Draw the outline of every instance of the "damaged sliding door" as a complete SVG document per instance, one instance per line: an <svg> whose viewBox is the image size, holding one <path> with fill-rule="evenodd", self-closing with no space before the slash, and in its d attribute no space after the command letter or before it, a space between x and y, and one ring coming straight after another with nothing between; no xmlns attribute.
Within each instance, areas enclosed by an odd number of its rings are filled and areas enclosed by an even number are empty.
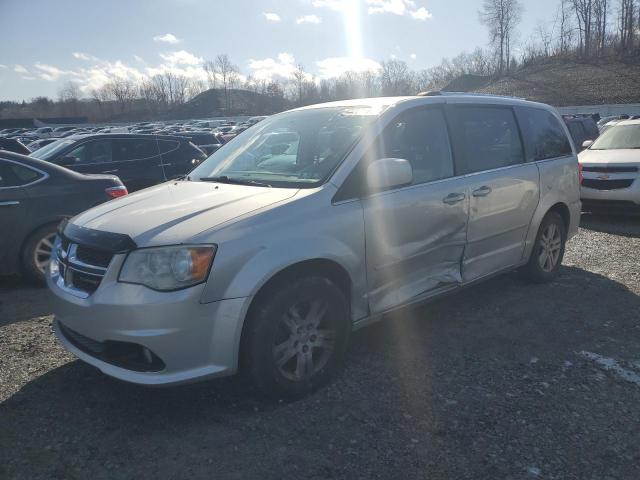
<svg viewBox="0 0 640 480"><path fill-rule="evenodd" d="M401 114L388 125L378 141L377 149L369 158L400 158L408 160L412 164L413 178L412 184L398 189L372 194L362 199L365 223L367 274L370 310L374 314L407 303L434 289L448 285L461 283L461 266L466 242L469 207L468 190L465 177L455 177L453 162L447 129L441 108L428 106L412 109Z"/></svg>

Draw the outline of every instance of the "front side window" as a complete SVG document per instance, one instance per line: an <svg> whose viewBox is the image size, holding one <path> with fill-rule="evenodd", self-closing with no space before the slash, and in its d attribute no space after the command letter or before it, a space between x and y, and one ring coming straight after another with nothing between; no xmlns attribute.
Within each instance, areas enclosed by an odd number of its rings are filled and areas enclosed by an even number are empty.
<svg viewBox="0 0 640 480"><path fill-rule="evenodd" d="M458 173L463 174L494 169L524 163L524 154L517 125L511 108L484 106L457 106L452 108L453 133Z"/></svg>
<svg viewBox="0 0 640 480"><path fill-rule="evenodd" d="M632 124L630 125L616 125L606 130L593 144L589 149L596 150L636 149L640 149L640 124Z"/></svg>
<svg viewBox="0 0 640 480"><path fill-rule="evenodd" d="M550 112L541 108L519 107L515 110L527 145L527 161L534 161L572 155L571 145L563 127L559 119Z"/></svg>
<svg viewBox="0 0 640 480"><path fill-rule="evenodd" d="M32 169L12 162L0 161L0 188L23 186L31 183L42 177L42 174Z"/></svg>
<svg viewBox="0 0 640 480"><path fill-rule="evenodd" d="M111 140L97 140L99 141L86 142L70 152L67 156L75 158L77 164L86 164L107 163L112 161L112 144Z"/></svg>
<svg viewBox="0 0 640 480"><path fill-rule="evenodd" d="M275 186L297 188L312 187L323 183L344 158L369 125L387 105L374 105L315 108L288 112L270 117L240 134L215 152L189 175L190 180L212 179L249 184L265 184Z"/></svg>
<svg viewBox="0 0 640 480"><path fill-rule="evenodd" d="M418 108L402 114L391 122L385 129L374 148L373 156L370 160L382 158L394 158L405 159L411 164L413 172L413 184L420 184L450 177L454 175L454 171L448 133L443 112L436 108Z"/></svg>

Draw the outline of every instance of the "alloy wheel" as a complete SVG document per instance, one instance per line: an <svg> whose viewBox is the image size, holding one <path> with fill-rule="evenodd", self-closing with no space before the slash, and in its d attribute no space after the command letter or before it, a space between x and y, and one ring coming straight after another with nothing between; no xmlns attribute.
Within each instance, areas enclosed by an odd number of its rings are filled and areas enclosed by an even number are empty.
<svg viewBox="0 0 640 480"><path fill-rule="evenodd" d="M50 233L44 237L39 240L35 246L33 253L33 261L36 268L42 273L44 273L49 262L51 257L52 252L56 234L54 233Z"/></svg>
<svg viewBox="0 0 640 480"><path fill-rule="evenodd" d="M556 223L550 223L545 229L540 237L538 259L541 269L546 272L550 272L554 270L558 263L562 246L562 234L559 227Z"/></svg>
<svg viewBox="0 0 640 480"><path fill-rule="evenodd" d="M335 348L336 330L327 315L329 308L327 300L314 299L309 301L302 301L291 306L283 316L280 321L273 346L273 357L277 368L281 375L292 381L307 380L325 367Z"/></svg>

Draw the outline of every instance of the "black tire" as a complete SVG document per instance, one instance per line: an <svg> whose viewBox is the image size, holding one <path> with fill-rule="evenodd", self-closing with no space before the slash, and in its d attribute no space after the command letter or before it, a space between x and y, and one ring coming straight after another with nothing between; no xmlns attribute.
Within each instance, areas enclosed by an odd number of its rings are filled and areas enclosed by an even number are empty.
<svg viewBox="0 0 640 480"><path fill-rule="evenodd" d="M526 266L523 267L521 271L526 280L536 283L545 283L553 280L557 275L564 256L567 231L566 226L561 216L556 212L549 212L541 222L531 254L530 258ZM546 240L551 229L555 229L557 232L559 244ZM550 252L547 246L553 244L554 248L557 244L557 257L554 262L552 258L556 256L554 249L553 256L549 257ZM544 253L548 254L544 258ZM552 262L552 264L546 262L548 261Z"/></svg>
<svg viewBox="0 0 640 480"><path fill-rule="evenodd" d="M253 386L266 396L295 398L309 393L328 382L341 366L350 335L351 325L348 303L343 294L333 282L324 277L306 277L283 281L256 300L244 334L241 358L243 371ZM301 370L310 363L307 359L312 360L308 371L302 371L300 378L292 378L298 375L298 365L302 365ZM295 355L279 367L278 360L282 362L291 354ZM319 318L318 325L312 327L312 318ZM311 315L324 310L325 314Z"/></svg>
<svg viewBox="0 0 640 480"><path fill-rule="evenodd" d="M57 224L53 223L39 228L30 235L24 245L22 252L22 266L24 274L32 281L40 285L45 285L46 283L44 270L42 271L36 260L36 249L42 246L41 242L44 239L50 238L56 234ZM43 255L39 255L39 259L43 259Z"/></svg>

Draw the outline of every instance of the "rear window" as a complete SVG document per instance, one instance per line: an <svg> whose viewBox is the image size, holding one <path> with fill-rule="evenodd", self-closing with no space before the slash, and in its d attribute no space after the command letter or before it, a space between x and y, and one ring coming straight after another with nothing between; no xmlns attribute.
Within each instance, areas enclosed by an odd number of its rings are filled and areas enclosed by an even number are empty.
<svg viewBox="0 0 640 480"><path fill-rule="evenodd" d="M480 106L457 106L452 108L453 132L456 156L457 174L463 174L494 169L524 163L524 153L517 124L512 109L508 107Z"/></svg>
<svg viewBox="0 0 640 480"><path fill-rule="evenodd" d="M547 110L536 108L519 107L515 110L525 139L528 161L533 161L572 155L572 151L570 142L559 119Z"/></svg>

